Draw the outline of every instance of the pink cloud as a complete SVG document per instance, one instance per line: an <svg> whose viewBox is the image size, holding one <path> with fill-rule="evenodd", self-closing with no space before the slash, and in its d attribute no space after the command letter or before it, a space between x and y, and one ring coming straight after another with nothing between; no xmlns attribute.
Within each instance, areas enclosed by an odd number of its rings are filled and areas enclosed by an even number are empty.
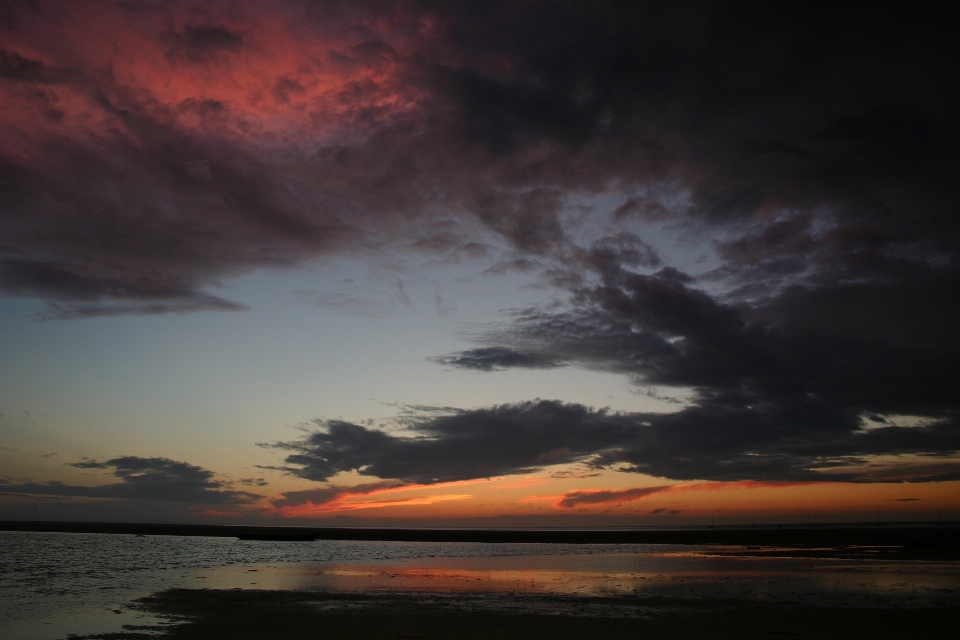
<svg viewBox="0 0 960 640"><path fill-rule="evenodd" d="M331 485L316 489L283 493L281 497L272 501L271 507L267 509L268 514L284 517L300 517L324 513L396 506L417 506L473 498L472 494L436 494L384 500L358 500L356 498L424 489L428 487L432 490L490 482L490 480L482 479L429 485L407 484L401 482L389 481L357 485L350 487Z"/></svg>
<svg viewBox="0 0 960 640"><path fill-rule="evenodd" d="M555 506L564 509L569 509L580 506L602 504L619 504L643 499L655 494L670 493L676 494L681 493L711 491L725 491L764 488L779 488L820 484L827 484L819 482L770 482L745 480L746 481L700 483L623 489L578 491L570 492L562 495Z"/></svg>

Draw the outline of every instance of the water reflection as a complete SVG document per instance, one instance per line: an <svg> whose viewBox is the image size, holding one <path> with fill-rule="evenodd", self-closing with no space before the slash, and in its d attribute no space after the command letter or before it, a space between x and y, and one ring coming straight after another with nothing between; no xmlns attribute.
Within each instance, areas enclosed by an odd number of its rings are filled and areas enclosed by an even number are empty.
<svg viewBox="0 0 960 640"><path fill-rule="evenodd" d="M603 545L352 542L247 542L231 539L113 536L106 535L1 533L0 538L0 637L27 640L54 640L70 634L118 631L125 625L156 623L125 604L164 589L187 588L278 590L441 597L456 605L509 609L524 597L622 598L640 603L649 598L723 598L833 606L873 606L877 607L960 606L960 564L952 562L790 558L774 549L640 545L607 546Z"/></svg>
<svg viewBox="0 0 960 640"><path fill-rule="evenodd" d="M718 556L705 553L648 553L494 557L420 558L370 563L301 563L250 568L222 568L209 572L209 588L246 588L362 593L512 594L610 597L631 596L712 597L855 606L929 606L960 603L960 567L950 562L890 562Z"/></svg>

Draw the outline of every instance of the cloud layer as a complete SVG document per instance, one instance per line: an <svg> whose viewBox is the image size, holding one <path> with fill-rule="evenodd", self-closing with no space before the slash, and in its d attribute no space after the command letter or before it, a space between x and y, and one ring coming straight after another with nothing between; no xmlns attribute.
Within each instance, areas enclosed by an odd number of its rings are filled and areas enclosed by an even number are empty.
<svg viewBox="0 0 960 640"><path fill-rule="evenodd" d="M259 269L285 269L326 258L386 251L492 260L491 237L508 251L488 271L537 270L561 303L517 311L509 324L478 333L474 348L434 358L445 366L483 371L580 366L625 375L639 384L693 389L691 404L673 414L604 412L572 403L541 401L420 415L399 435L343 421L320 421L305 439L285 444L290 472L318 482L349 471L389 480L425 484L516 473L577 461L674 479L805 481L876 456L948 456L960 447L960 258L960 95L957 3L885 3L866 12L854 4L829 2L725 3L686 1L470 4L420 2L316 3L294 1L273 3L88 3L24 4L3 11L0 59L0 292L47 301L47 318L243 309L216 293L223 280ZM665 226L711 255L710 267L679 263L643 236ZM117 458L118 491L136 491L162 469L128 474ZM202 495L228 495L209 479L192 481ZM872 476L840 471L834 478L865 481Z"/></svg>
<svg viewBox="0 0 960 640"><path fill-rule="evenodd" d="M734 232L719 244L726 279L740 282L744 296L790 279L822 277L859 283L863 270L945 286L938 269L955 264L959 98L954 79L956 9L948 5L888 5L869 12L829 3L727 4L688 2L515 3L482 8L445 3L290 3L140 3L134 11L126 3L24 3L4 12L0 80L4 104L4 149L0 158L0 282L4 292L49 300L51 317L239 309L213 292L221 280L256 269L290 267L327 255L397 245L444 253L477 245L472 229L482 226L522 252L563 257L572 243L560 215L570 195L619 193L609 212L615 221L686 219ZM114 35L109 47L88 36L108 31Z"/></svg>
<svg viewBox="0 0 960 640"><path fill-rule="evenodd" d="M611 261L596 271L594 281L574 280L568 309L530 309L517 313L512 324L477 337L491 345L437 359L460 368L525 367L525 356L549 363L565 363L627 375L638 384L693 389L693 402L680 412L663 416L635 415L634 423L648 423L631 444L598 454L598 461L628 463L628 469L674 479L762 480L810 478L812 470L884 455L953 455L960 441L960 402L954 390L960 387L960 351L948 335L917 331L918 317L928 325L957 319L948 283L954 280L952 265L914 283L909 294L905 283L887 275L861 273L862 279L855 283L828 282L819 287L794 285L752 303L699 288L691 277L670 268L643 275ZM905 295L915 296L917 306L898 308ZM906 416L918 424L895 427Z"/></svg>
<svg viewBox="0 0 960 640"><path fill-rule="evenodd" d="M300 440L273 445L289 452L283 470L302 478L324 482L339 473L349 472L414 484L430 484L532 472L555 465L580 462L599 468L610 468L676 480L717 480L890 482L948 480L956 474L942 470L882 477L847 468L865 464L872 455L950 455L960 451L960 429L955 421L947 420L923 426L864 428L856 415L813 397L791 403L772 403L740 391L701 396L695 404L672 414L614 412L554 401L536 401L472 410L422 410L403 419L407 430L395 433L342 421L317 421L317 428Z"/></svg>
<svg viewBox="0 0 960 640"><path fill-rule="evenodd" d="M249 503L262 497L256 494L228 489L229 483L216 479L214 473L201 467L165 458L146 458L134 456L124 456L103 462L85 461L72 464L74 468L110 471L120 482L97 486L68 485L61 482L31 483L0 482L0 493L27 495L143 500L200 504L240 504Z"/></svg>

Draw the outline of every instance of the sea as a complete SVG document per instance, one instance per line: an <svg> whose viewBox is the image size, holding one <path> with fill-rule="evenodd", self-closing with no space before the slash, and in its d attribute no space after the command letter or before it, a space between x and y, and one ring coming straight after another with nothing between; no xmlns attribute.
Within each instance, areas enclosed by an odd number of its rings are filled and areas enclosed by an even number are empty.
<svg viewBox="0 0 960 640"><path fill-rule="evenodd" d="M0 638L7 640L55 640L153 627L158 632L180 621L158 618L136 604L139 598L168 589L302 590L335 594L400 595L467 609L615 617L641 616L657 598L678 601L700 598L841 607L960 607L960 562L918 561L877 558L794 557L787 551L739 547L675 545L584 545L545 543L374 542L336 541L244 541L233 538L62 533L0 532Z"/></svg>

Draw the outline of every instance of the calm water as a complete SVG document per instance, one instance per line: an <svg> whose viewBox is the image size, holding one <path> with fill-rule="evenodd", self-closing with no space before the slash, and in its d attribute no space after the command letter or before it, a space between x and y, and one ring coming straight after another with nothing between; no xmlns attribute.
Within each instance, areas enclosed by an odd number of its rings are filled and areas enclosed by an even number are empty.
<svg viewBox="0 0 960 640"><path fill-rule="evenodd" d="M284 589L373 594L416 594L468 607L484 607L502 610L558 606L542 596L586 596L581 615L631 615L641 608L645 596L665 596L678 599L707 597L844 606L916 607L923 606L960 606L960 564L949 562L905 562L736 556L737 548L654 545L587 545L377 542L262 542L220 538L0 532L0 637L11 640L55 640L73 634L118 631L124 626L163 623L127 606L134 599L169 588ZM638 604L610 606L610 596L625 596L618 601Z"/></svg>

